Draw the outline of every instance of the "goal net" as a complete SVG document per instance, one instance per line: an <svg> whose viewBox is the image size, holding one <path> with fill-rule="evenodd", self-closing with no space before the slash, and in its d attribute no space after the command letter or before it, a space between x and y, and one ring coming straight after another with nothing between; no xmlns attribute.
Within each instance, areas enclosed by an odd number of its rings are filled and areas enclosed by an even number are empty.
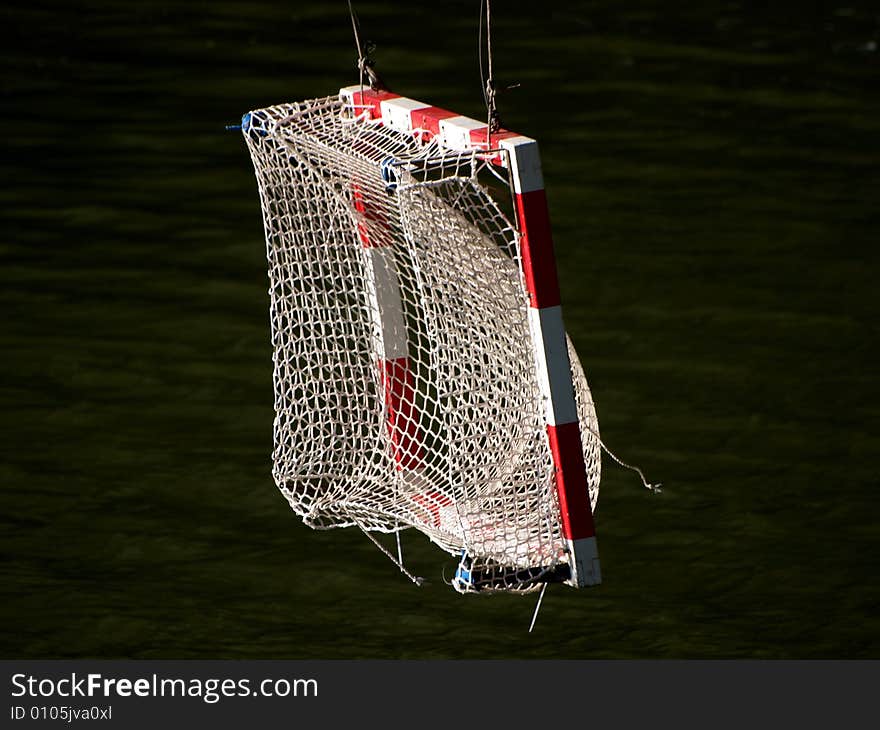
<svg viewBox="0 0 880 730"><path fill-rule="evenodd" d="M242 128L256 170L267 244L275 401L273 478L295 512L313 529L356 526L368 532L388 533L414 527L459 560L452 584L460 591L532 589L549 580L579 585L600 582L591 523L601 476L597 417L584 373L561 324L558 303L543 289L556 285L552 250L537 250L546 208L526 220L535 199L524 180L541 174L534 141L508 132L488 136L485 125L385 92L349 87L335 96L259 109L244 116Z"/></svg>

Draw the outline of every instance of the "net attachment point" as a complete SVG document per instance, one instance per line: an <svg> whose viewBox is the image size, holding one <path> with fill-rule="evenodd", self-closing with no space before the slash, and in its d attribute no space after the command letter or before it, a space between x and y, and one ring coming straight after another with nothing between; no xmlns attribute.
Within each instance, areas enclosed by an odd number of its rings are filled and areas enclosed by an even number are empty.
<svg viewBox="0 0 880 730"><path fill-rule="evenodd" d="M400 177L397 167L398 163L394 158L389 156L382 160L380 164L380 173L382 178L386 185L386 191L391 192L397 189Z"/></svg>

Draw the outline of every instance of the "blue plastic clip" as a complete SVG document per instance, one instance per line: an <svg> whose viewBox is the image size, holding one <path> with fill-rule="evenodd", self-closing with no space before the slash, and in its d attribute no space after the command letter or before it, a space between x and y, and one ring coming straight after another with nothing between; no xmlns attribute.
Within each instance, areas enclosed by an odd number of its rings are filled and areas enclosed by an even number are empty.
<svg viewBox="0 0 880 730"><path fill-rule="evenodd" d="M251 112L247 112L242 117L240 124L230 125L225 126L226 130L240 130L246 133L252 132L264 138L268 133L262 126L263 119L259 116L255 119Z"/></svg>
<svg viewBox="0 0 880 730"><path fill-rule="evenodd" d="M474 586L471 577L471 561L468 557L465 550L462 549L460 561L457 567L453 580L454 585L461 590L474 590Z"/></svg>
<svg viewBox="0 0 880 730"><path fill-rule="evenodd" d="M399 173L396 167L397 161L392 157L387 157L380 163L380 173L383 180L386 184L386 190L390 192L395 190L399 182Z"/></svg>

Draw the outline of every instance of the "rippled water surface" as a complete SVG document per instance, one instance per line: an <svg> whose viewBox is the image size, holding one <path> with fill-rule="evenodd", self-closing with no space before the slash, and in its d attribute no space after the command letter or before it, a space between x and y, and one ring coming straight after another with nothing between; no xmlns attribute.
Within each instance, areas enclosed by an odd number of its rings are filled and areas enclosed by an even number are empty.
<svg viewBox="0 0 880 730"><path fill-rule="evenodd" d="M556 240L566 321L589 375L605 441L667 488L652 496L630 474L606 462L597 518L605 583L595 590L550 589L534 634L526 634L534 598L457 596L443 581L455 562L414 534L404 536L408 562L431 583L416 589L356 531L313 532L302 526L273 486L270 474L272 400L264 247L255 181L241 137L222 129L249 108L326 94L356 80L346 3L140 2L24 3L2 10L8 41L1 47L3 111L0 367L0 492L3 655L13 657L879 657L880 653L878 526L878 234L880 194L880 12L874 3L700 3L629 1L497 5L493 41L498 81L522 86L499 97L505 125L539 139ZM378 68L396 91L474 116L484 115L476 57L477 1L443 6L357 3L366 35L377 43Z"/></svg>

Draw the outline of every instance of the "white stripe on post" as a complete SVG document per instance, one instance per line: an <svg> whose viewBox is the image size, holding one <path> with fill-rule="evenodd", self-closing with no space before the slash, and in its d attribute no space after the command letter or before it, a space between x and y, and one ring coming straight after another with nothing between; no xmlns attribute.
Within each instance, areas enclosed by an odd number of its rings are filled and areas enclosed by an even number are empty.
<svg viewBox="0 0 880 730"><path fill-rule="evenodd" d="M362 88L360 85L350 85L352 86L342 87L339 92L339 98L343 103L351 105L354 101L354 94L360 92Z"/></svg>
<svg viewBox="0 0 880 730"><path fill-rule="evenodd" d="M566 541L575 564L573 572L576 577L578 587L584 586L597 585L601 583L601 570L597 547L596 536Z"/></svg>
<svg viewBox="0 0 880 730"><path fill-rule="evenodd" d="M538 381L545 408L545 418L548 425L566 424L577 421L578 417L571 376L570 364L567 353L567 346L560 305L541 309L530 307L528 312L530 328L535 346L535 358L538 374ZM562 352L558 351L561 342Z"/></svg>
<svg viewBox="0 0 880 730"><path fill-rule="evenodd" d="M412 112L421 109L425 108L429 105L408 98L400 97L395 99L383 100L380 105L383 123L389 127L404 132L413 132L412 117Z"/></svg>
<svg viewBox="0 0 880 730"><path fill-rule="evenodd" d="M506 150L508 154L515 195L544 189L544 184L540 156L537 142L533 139L523 136L519 136L500 140L499 144L500 148Z"/></svg>
<svg viewBox="0 0 880 730"><path fill-rule="evenodd" d="M450 149L458 151L468 151L474 149L471 139L471 131L486 126L484 122L480 122L464 116L456 116L439 120L440 137L441 143Z"/></svg>
<svg viewBox="0 0 880 730"><path fill-rule="evenodd" d="M367 272L366 283L372 318L374 325L373 339L374 351L382 359L396 359L409 357L407 335L402 308L399 283L393 251L386 246L372 246L363 248Z"/></svg>

